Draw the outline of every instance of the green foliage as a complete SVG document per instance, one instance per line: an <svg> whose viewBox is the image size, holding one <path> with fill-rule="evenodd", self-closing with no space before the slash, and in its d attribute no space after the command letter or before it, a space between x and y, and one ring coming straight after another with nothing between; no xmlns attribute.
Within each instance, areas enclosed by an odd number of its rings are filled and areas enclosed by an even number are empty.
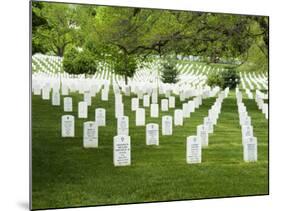
<svg viewBox="0 0 281 211"><path fill-rule="evenodd" d="M262 60L264 64L268 63L267 57L268 53L268 18L259 16L242 16L238 15L180 11L162 10L158 10L138 8L127 8L90 5L63 4L57 3L42 3L38 6L33 2L32 14L34 13L33 36L34 51L52 52L59 56L63 56L65 51L71 46L81 47L99 55L99 60L109 63L117 59L119 54L124 56L119 63L114 64L118 68L118 72L125 76L132 75L134 66L129 64L133 68L123 68L125 57L146 58L150 55L157 55L164 56L173 54L177 55L186 56L192 55L197 56L207 62L215 63L219 63L223 62L227 63L244 62L250 58L249 53L253 45L257 45L259 49L264 55ZM43 27L45 19L47 23L47 27Z"/></svg>
<svg viewBox="0 0 281 211"><path fill-rule="evenodd" d="M116 55L115 55L114 59L113 64L114 73L120 75L124 76L126 84L127 84L128 77L133 77L135 72L136 72L137 66L137 62L135 57L131 55L125 55L121 53Z"/></svg>
<svg viewBox="0 0 281 211"><path fill-rule="evenodd" d="M89 51L85 50L80 52L74 48L71 49L71 50L66 53L64 58L63 61L63 65L64 71L65 71L71 74L95 74L97 70L97 66L95 57Z"/></svg>
<svg viewBox="0 0 281 211"><path fill-rule="evenodd" d="M208 76L207 83L210 87L218 86L224 89L228 87L231 89L234 89L240 82L240 77L236 70L233 68L229 68L220 72L217 71L217 72L212 73Z"/></svg>
<svg viewBox="0 0 281 211"><path fill-rule="evenodd" d="M37 2L32 2L32 13L36 20L31 19L36 25L32 25L33 37L40 40L40 44L45 51L53 53L59 56L63 56L65 50L68 45L74 43L76 36L77 27L75 23L75 7L71 7L69 4L56 3L40 2L39 7Z"/></svg>
<svg viewBox="0 0 281 211"><path fill-rule="evenodd" d="M208 85L212 87L218 86L221 87L223 86L223 81L220 73L216 71L216 72L211 73L208 75L207 84Z"/></svg>
<svg viewBox="0 0 281 211"><path fill-rule="evenodd" d="M235 68L230 68L226 70L225 70L220 74L222 74L221 78L222 76L223 85L222 83L222 88L226 88L229 87L231 89L237 88L236 87L240 82L240 77Z"/></svg>
<svg viewBox="0 0 281 211"><path fill-rule="evenodd" d="M173 60L169 59L162 63L161 74L161 79L163 83L177 83L179 80L179 70L177 70L176 65L176 64Z"/></svg>

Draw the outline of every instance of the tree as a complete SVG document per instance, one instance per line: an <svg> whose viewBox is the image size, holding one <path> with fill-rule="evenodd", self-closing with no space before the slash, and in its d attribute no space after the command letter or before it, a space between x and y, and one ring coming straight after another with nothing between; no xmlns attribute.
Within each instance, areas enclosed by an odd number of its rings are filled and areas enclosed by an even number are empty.
<svg viewBox="0 0 281 211"><path fill-rule="evenodd" d="M60 4L56 3L56 4L44 2L41 2L41 7L32 6L32 11L35 15L35 17L38 16L47 21L47 27L38 27L36 30L36 34L34 34L34 39L39 40L40 44L44 46L45 49L52 52L58 56L63 56L65 50L67 46L74 42L75 38L75 32L76 26L74 20L73 22L75 11L75 7L72 7L66 4ZM34 2L31 4L36 5L37 2Z"/></svg>
<svg viewBox="0 0 281 211"><path fill-rule="evenodd" d="M38 28L44 28L48 27L47 20L41 16L36 11L40 10L43 8L43 4L40 2L33 2L32 5L32 54L34 54L38 52L43 53L45 53L47 50L44 46L40 39L36 36Z"/></svg>
<svg viewBox="0 0 281 211"><path fill-rule="evenodd" d="M125 84L128 84L128 78L133 76L136 71L137 67L137 62L135 57L131 55L124 55L121 53L115 57L116 61L114 62L113 63L114 73L120 75L124 76L125 80Z"/></svg>
<svg viewBox="0 0 281 211"><path fill-rule="evenodd" d="M211 73L208 77L207 82L208 85L213 87L214 86L218 86L224 89L228 87L231 89L234 89L240 82L240 77L235 68L230 68L230 67L220 72Z"/></svg>
<svg viewBox="0 0 281 211"><path fill-rule="evenodd" d="M223 87L223 80L220 73L217 71L215 72L213 72L208 75L207 81L207 85L211 87L220 86L218 87Z"/></svg>
<svg viewBox="0 0 281 211"><path fill-rule="evenodd" d="M66 53L63 61L63 65L64 71L65 71L71 74L90 74L92 75L96 73L97 69L97 67L96 60L93 54L87 50L80 51L80 52L76 49L72 48L69 52Z"/></svg>
<svg viewBox="0 0 281 211"><path fill-rule="evenodd" d="M38 27L34 41L42 44L47 49L53 52L57 55L62 56L67 48L78 47L91 52L100 62L104 62L111 65L113 71L125 77L126 83L129 77L133 76L136 69L135 67L149 58L158 56L165 59L167 55L173 55L176 59L179 54L181 57L192 55L202 59L208 62L216 63L224 61L231 63L235 61L239 60L240 65L249 59L250 49L253 50L253 45L256 45L266 56L268 45L268 18L257 16L243 16L239 15L165 10L160 10L137 8L129 8L102 6L88 5L79 5L52 3L44 3L42 8L33 9L37 15L47 20L47 27Z"/></svg>
<svg viewBox="0 0 281 211"><path fill-rule="evenodd" d="M177 70L176 65L176 63L171 60L165 60L162 65L161 75L161 79L163 83L177 83L179 80L179 70Z"/></svg>

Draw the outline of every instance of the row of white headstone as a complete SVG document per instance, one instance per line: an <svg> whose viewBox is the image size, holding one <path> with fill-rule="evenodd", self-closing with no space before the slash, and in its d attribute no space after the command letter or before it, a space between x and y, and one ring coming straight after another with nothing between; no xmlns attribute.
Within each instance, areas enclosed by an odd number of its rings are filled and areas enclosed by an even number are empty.
<svg viewBox="0 0 281 211"><path fill-rule="evenodd" d="M242 101L242 95L240 91L237 91L236 94L238 108L239 118L239 122L241 127L242 133L243 156L244 161L247 162L253 162L257 161L257 139L258 138L254 137L253 131L253 127L251 124L251 118L248 114L246 107Z"/></svg>
<svg viewBox="0 0 281 211"><path fill-rule="evenodd" d="M268 119L268 104L266 103L264 103L265 95L262 93L258 91L257 90L255 100L259 109L260 109L265 116L266 119Z"/></svg>
<svg viewBox="0 0 281 211"><path fill-rule="evenodd" d="M213 133L214 129L214 127L217 123L218 118L221 111L221 106L223 101L228 95L229 90L225 88L225 90L221 92L215 102L209 110L208 112L208 116L204 118L203 124L197 126L197 134L192 136L187 137L186 144L186 161L188 164L192 164L201 163L202 161L202 148L204 148L208 147L209 141L209 134Z"/></svg>

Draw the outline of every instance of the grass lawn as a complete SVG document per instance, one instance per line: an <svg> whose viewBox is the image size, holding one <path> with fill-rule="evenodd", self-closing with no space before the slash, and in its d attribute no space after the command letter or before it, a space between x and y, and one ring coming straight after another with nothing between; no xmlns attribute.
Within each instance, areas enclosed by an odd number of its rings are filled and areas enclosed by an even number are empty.
<svg viewBox="0 0 281 211"><path fill-rule="evenodd" d="M32 96L32 208L36 209L127 203L202 198L268 194L268 122L253 100L243 100L251 117L255 135L258 140L258 163L244 163L243 158L241 131L239 124L237 106L233 91L224 101L222 105L222 111L213 134L209 136L209 147L202 150L202 164L186 165L186 137L196 133L196 126L202 122L216 98L204 99L201 107L191 114L190 118L184 120L184 126L173 127L173 136L161 136L161 116L165 114L173 114L173 110L160 113L160 118L149 118L150 110L146 108L146 123L159 123L160 134L158 147L145 145L145 126L135 127L135 113L130 111L131 105L130 97L122 96L125 107L125 115L129 116L131 142L132 148L132 165L127 167L113 167L113 138L116 134L117 121L114 117L114 97L111 91L108 102L101 102L99 93L92 101L92 105L89 109L88 120L94 120L94 114L95 108L101 107L106 109L106 127L99 127L99 149L83 149L82 145L83 139L83 122L87 120L77 118L77 108L78 102L83 100L83 96L76 93L72 94L73 99L75 122L75 138L61 138L61 117L64 113L62 105L58 107L51 105L51 101L43 101L40 96ZM176 98L176 107L181 108L180 98Z"/></svg>

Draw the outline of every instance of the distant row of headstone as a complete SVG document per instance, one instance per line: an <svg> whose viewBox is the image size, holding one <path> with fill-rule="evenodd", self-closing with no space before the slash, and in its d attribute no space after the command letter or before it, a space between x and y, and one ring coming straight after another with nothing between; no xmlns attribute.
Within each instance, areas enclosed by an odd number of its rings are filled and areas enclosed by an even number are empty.
<svg viewBox="0 0 281 211"><path fill-rule="evenodd" d="M184 63L180 63L176 65L176 66L180 73L180 81L175 85L187 85L194 88L205 87L208 73L214 71L219 71L224 69L222 68L216 68L202 64L189 63L185 64ZM67 74L66 72L62 72L62 57L49 56L40 54L32 55L32 68L36 74L39 73L37 76L40 76L40 72L53 78L68 78L68 79L73 77L78 78L85 77L81 74L80 76ZM253 97L250 90L268 90L268 75L265 73L255 73L247 72L249 73L243 72L245 73L240 73L241 81L241 85L242 89L246 91L249 99L253 99ZM159 67L159 61L155 60L155 64L151 65L149 69L145 67L138 69L136 73L132 79L129 79L129 83L135 84L141 81L151 82L156 83L162 83L159 81L160 75L157 71L152 71ZM98 66L98 72L91 77L95 79L108 80L114 81L119 84L124 83L124 79L112 73L113 71L107 67L109 66L101 62Z"/></svg>

